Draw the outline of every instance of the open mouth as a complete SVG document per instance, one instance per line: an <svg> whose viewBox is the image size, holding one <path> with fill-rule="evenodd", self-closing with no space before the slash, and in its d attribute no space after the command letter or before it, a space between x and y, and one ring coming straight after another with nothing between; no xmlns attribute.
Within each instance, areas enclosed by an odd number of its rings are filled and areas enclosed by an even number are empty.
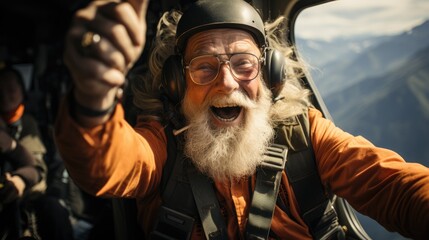
<svg viewBox="0 0 429 240"><path fill-rule="evenodd" d="M211 109L211 111L215 117L222 121L229 122L234 121L240 114L242 110L242 107L238 106L231 106L217 107L213 106L209 109Z"/></svg>

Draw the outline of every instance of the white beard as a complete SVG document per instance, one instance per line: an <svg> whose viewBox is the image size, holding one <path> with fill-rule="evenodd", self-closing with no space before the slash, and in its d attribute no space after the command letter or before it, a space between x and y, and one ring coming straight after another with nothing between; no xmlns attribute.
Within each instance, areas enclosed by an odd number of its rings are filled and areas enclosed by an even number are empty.
<svg viewBox="0 0 429 240"><path fill-rule="evenodd" d="M184 152L191 160L198 169L210 177L217 180L236 179L253 174L262 161L263 155L273 136L274 132L273 128L270 123L269 115L269 111L271 104L271 97L266 87L261 85L262 89L259 100L255 101L250 100L244 93L238 91L228 96L217 96L216 98L207 100L203 105L196 106L185 97L183 105L183 111L189 123L189 128L185 134L185 145ZM244 108L244 122L239 126L220 128L215 127L210 121L211 115L209 108L214 102L223 103L223 102L236 103Z"/></svg>

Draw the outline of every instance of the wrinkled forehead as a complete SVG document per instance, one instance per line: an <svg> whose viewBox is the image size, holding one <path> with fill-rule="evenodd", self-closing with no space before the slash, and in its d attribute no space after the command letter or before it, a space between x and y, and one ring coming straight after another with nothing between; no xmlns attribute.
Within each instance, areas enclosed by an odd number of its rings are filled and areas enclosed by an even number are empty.
<svg viewBox="0 0 429 240"><path fill-rule="evenodd" d="M258 46L254 38L251 34L246 31L234 29L224 28L219 29L215 29L203 31L196 34L190 37L186 45L185 52L185 56L196 56L206 54L220 54L225 53L248 52L255 54L259 52Z"/></svg>

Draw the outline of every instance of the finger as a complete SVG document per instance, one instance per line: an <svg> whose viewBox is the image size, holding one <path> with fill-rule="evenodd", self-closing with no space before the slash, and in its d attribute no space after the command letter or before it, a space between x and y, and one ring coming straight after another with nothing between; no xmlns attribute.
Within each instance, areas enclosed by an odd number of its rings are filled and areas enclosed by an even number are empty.
<svg viewBox="0 0 429 240"><path fill-rule="evenodd" d="M109 18L116 23L121 25L125 28L128 33L129 37L135 46L141 47L144 43L145 29L145 17L142 21L131 4L125 2L120 4L107 4L101 8L100 7L100 12L105 18ZM111 27L106 26L108 27L104 28L106 32L111 31ZM95 26L97 26L98 22L94 21Z"/></svg>
<svg viewBox="0 0 429 240"><path fill-rule="evenodd" d="M8 203L13 201L13 200L17 199L18 195L18 191L15 186L13 182L11 181L11 177L10 173L6 173L6 177L5 175L6 180L4 183L4 185L0 192L0 201L4 203Z"/></svg>
<svg viewBox="0 0 429 240"><path fill-rule="evenodd" d="M66 42L66 53L70 53L75 52L74 54L67 55L68 57L81 60L81 58L92 58L99 61L103 62L107 66L112 67L124 72L131 59L126 59L126 54L118 49L107 39L101 35L88 31L84 29L83 25L77 24L75 27L71 28L67 35ZM78 52L81 56L76 55ZM127 46L132 49L132 46ZM97 38L96 42L94 39ZM89 35L91 37L86 37ZM129 55L133 53L129 53Z"/></svg>
<svg viewBox="0 0 429 240"><path fill-rule="evenodd" d="M10 172L6 172L5 175L6 180L11 181L12 175L11 176Z"/></svg>
<svg viewBox="0 0 429 240"><path fill-rule="evenodd" d="M126 0L134 9L140 22L140 26L137 26L140 28L139 35L135 36L137 40L141 43L142 47L145 43L146 31L147 26L146 21L147 11L149 3L149 0Z"/></svg>
<svg viewBox="0 0 429 240"><path fill-rule="evenodd" d="M101 62L94 59L85 57L81 58L77 57L68 57L66 61L67 66L72 70L71 73L78 85L81 81L82 82L88 85L92 84L96 86L100 85L102 86L98 88L110 88L120 86L124 84L125 77L123 73L116 69L106 65ZM94 90L90 85L88 91L92 91ZM70 55L75 55L71 51Z"/></svg>
<svg viewBox="0 0 429 240"><path fill-rule="evenodd" d="M149 3L149 0L127 0L127 1L134 9L137 14L137 15L142 22L145 21L148 7Z"/></svg>
<svg viewBox="0 0 429 240"><path fill-rule="evenodd" d="M127 66L134 58L129 57L128 61L126 60L125 53L117 49L110 41L98 34L90 32L86 32L85 35L90 35L97 39L96 42L92 42L87 46L83 46L81 51L83 56L86 57L92 58L99 61L104 63L107 66L109 66L123 72L127 71Z"/></svg>
<svg viewBox="0 0 429 240"><path fill-rule="evenodd" d="M83 57L78 51L71 49L74 47L69 47L64 54L64 59L77 88L86 93L101 97L108 92L111 88L123 85L125 80L124 73L117 69L106 65L101 61L88 57Z"/></svg>
<svg viewBox="0 0 429 240"><path fill-rule="evenodd" d="M102 42L99 47L106 47L110 51L114 51L113 48L116 48L124 57L125 61L124 65L126 66L133 61L139 56L140 52L140 45L136 45L137 40L133 39L140 33L133 33L126 24L121 23L117 21L113 21L105 17L105 15L100 15L95 18L91 23L86 24L88 29L92 30L101 36ZM82 25L86 25L83 22ZM107 44L106 40L109 42ZM105 46L102 45L105 44Z"/></svg>
<svg viewBox="0 0 429 240"><path fill-rule="evenodd" d="M141 53L145 42L146 25L145 21L140 21L133 7L128 3L124 2L119 4L115 3L98 2L93 4L88 8L78 12L75 17L75 25L80 25L85 26L85 28L98 33L104 38L112 42L112 44L125 56L125 65L129 67L137 60Z"/></svg>

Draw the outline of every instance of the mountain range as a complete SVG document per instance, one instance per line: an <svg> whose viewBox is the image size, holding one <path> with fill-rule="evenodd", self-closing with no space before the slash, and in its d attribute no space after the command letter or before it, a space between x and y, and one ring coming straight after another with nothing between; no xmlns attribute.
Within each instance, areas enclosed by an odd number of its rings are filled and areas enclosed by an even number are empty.
<svg viewBox="0 0 429 240"><path fill-rule="evenodd" d="M327 96L334 92L342 90L370 76L380 76L392 70L397 68L407 61L410 57L423 49L429 45L429 20L422 24L413 28L412 30L393 36L373 36L353 38L354 39L346 38L335 39L330 41L297 39L297 46L302 57L312 68L312 76L323 96Z"/></svg>
<svg viewBox="0 0 429 240"><path fill-rule="evenodd" d="M365 137L378 146L388 148L397 152L409 162L417 162L429 167L429 21L427 21L409 31L396 35L351 39L337 39L331 42L297 39L297 45L303 59L314 66L311 70L312 77L336 125L348 132ZM364 228L373 239L406 239L398 234L388 232L381 227L373 220L362 215L357 214Z"/></svg>
<svg viewBox="0 0 429 240"><path fill-rule="evenodd" d="M429 167L429 125L429 44L428 47L412 56L400 66L381 76L368 78L338 92L333 93L323 98L336 124L344 129L356 135L358 134L368 138L377 145L393 149L405 157L408 161L419 162Z"/></svg>

